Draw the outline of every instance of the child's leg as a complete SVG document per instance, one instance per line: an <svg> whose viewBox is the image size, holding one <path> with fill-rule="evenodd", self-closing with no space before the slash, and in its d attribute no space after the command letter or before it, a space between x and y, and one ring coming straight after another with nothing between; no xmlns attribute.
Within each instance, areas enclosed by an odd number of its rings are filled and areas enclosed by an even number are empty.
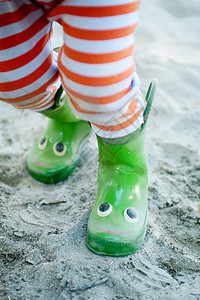
<svg viewBox="0 0 200 300"><path fill-rule="evenodd" d="M57 66L56 58L57 54L53 55L50 38L51 32L51 22L46 19L45 12L46 8L35 1L11 0L13 1L0 1L0 70L1 74L0 79L0 100L4 101L20 109L26 109L26 108L40 112L51 118L57 120L50 120L46 132L35 145L29 155L27 161L28 169L32 176L38 180L48 183L54 183L67 177L73 170L77 164L79 157L80 145L91 130L87 122L78 120L69 107L65 96L62 100L62 107L56 108L56 113L53 108L57 91L61 84Z"/></svg>
<svg viewBox="0 0 200 300"><path fill-rule="evenodd" d="M147 172L144 148L144 138L143 113L146 105L144 99L138 94L139 84L132 58L134 41L133 36L137 22L138 0L76 0L56 1L44 0L36 1L42 5L46 3L42 8L46 13L48 20L59 20L64 27L64 44L59 55L58 65L63 84L70 98L71 107L79 117L91 122L94 132L98 135L99 151L99 162L98 195L88 224L88 247L98 253L109 255L125 255L136 251L142 244L146 229L147 195ZM16 92L18 97L25 97L26 93L18 96L21 88L17 81L9 78L10 86L0 85L3 89L1 97L13 99L12 91ZM19 99L32 104L32 95L28 89L29 99ZM152 87L148 94L147 99L152 99ZM53 67L52 56L50 57L49 69ZM32 85L25 82L26 89ZM29 73L31 79L36 78ZM22 81L20 76L20 85Z"/></svg>
<svg viewBox="0 0 200 300"><path fill-rule="evenodd" d="M44 12L49 10L49 20L60 19L64 29L64 46L60 54L59 67L64 85L70 97L73 110L78 116L91 122L94 131L100 136L108 138L114 138L124 136L137 129L143 121L143 110L145 105L138 95L138 80L132 58L134 42L133 35L137 22L139 1L121 0L113 0L108 2L104 0L100 2L88 0L60 1L60 4L53 8L58 1L35 1L31 3L15 0L16 1L1 2L1 42L0 50L1 58L0 69L1 73L0 86L0 100L10 103L21 109L27 108L38 111L42 111L53 105L55 93L60 84L58 76L57 64L54 60L50 42L50 30L51 24L46 18ZM36 2L42 6L37 6Z"/></svg>
<svg viewBox="0 0 200 300"><path fill-rule="evenodd" d="M60 18L64 31L64 44L59 54L58 65L63 84L70 98L71 107L78 116L91 122L93 129L97 136L99 152L98 193L88 224L87 244L90 249L100 254L117 256L130 254L139 249L143 242L146 230L147 200L147 171L144 147L145 127L146 123L143 124L143 115L146 104L144 99L138 94L139 84L132 58L134 42L133 34L137 25L139 1L127 0L64 0L47 15L50 20ZM154 90L152 84L146 97L149 104L144 116L147 117L150 108Z"/></svg>
<svg viewBox="0 0 200 300"><path fill-rule="evenodd" d="M20 109L28 108L33 110L40 111L44 110L53 105L55 94L60 84L56 61L54 61L50 38L51 30L51 25L50 21L46 19L43 9L29 1L13 0L15 1L0 1L0 17L1 21L0 34L0 70L1 74L0 79L0 100L4 101L13 105Z"/></svg>
<svg viewBox="0 0 200 300"><path fill-rule="evenodd" d="M55 20L60 19L64 30L64 44L59 54L58 65L63 84L70 98L71 107L80 118L90 121L94 132L99 136L106 138L114 138L126 136L140 127L143 121L143 113L145 106L145 100L138 94L139 86L139 81L135 71L135 66L132 58L134 45L134 39L133 34L137 25L139 1L127 0L113 0L109 1L105 0L98 1L84 0L61 1L61 3L51 11L47 16L49 20Z"/></svg>

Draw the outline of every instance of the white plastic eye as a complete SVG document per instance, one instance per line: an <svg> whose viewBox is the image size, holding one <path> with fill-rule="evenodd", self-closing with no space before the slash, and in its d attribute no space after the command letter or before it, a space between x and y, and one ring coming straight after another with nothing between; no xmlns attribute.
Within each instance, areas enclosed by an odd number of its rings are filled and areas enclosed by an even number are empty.
<svg viewBox="0 0 200 300"><path fill-rule="evenodd" d="M53 147L54 153L58 156L63 156L66 152L66 144L65 146L62 142L59 142L55 143Z"/></svg>
<svg viewBox="0 0 200 300"><path fill-rule="evenodd" d="M47 145L47 138L45 135L40 141L38 145L39 149L43 150Z"/></svg>
<svg viewBox="0 0 200 300"><path fill-rule="evenodd" d="M100 204L97 209L97 214L102 217L108 216L111 212L112 210L112 205L110 203L106 202L105 202L101 204Z"/></svg>
<svg viewBox="0 0 200 300"><path fill-rule="evenodd" d="M131 208L127 208L124 212L124 216L127 222L134 223L136 223L138 220L138 215L135 209L130 207Z"/></svg>

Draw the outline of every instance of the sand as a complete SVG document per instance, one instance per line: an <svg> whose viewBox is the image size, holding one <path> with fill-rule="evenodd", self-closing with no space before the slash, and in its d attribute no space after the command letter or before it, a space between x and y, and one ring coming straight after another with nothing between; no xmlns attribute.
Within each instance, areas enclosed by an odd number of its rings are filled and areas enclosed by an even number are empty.
<svg viewBox="0 0 200 300"><path fill-rule="evenodd" d="M147 130L146 149L149 171L149 206L147 234L143 248L133 255L121 258L103 257L94 254L87 249L85 238L88 218L95 200L97 176L97 162L98 154L95 137L92 136L79 166L71 177L63 182L55 185L45 185L34 180L28 175L25 162L29 150L45 129L47 120L40 115L27 111L21 112L4 103L0 103L0 224L0 276L1 280L0 291L0 299L77 299L108 300L125 299L200 299L200 213L197 208L200 203L200 103L199 96L200 62L199 48L200 40L200 24L199 20L200 10L199 0L167 0L142 1L140 16L140 22L136 35L135 59L143 93L147 88L149 82L153 77L158 79L158 88ZM60 39L60 32L56 31L56 44Z"/></svg>

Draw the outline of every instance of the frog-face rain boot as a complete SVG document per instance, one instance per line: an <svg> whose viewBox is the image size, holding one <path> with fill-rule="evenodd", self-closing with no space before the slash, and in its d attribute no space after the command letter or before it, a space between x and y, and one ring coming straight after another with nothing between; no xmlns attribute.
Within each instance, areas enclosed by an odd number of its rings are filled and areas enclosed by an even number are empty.
<svg viewBox="0 0 200 300"><path fill-rule="evenodd" d="M80 155L87 138L91 131L89 123L81 120L72 112L69 106L69 101L67 96L64 96L62 100L55 104L53 107L42 112L46 117L50 118L46 132L42 136L36 143L29 154L27 160L27 165L28 171L33 178L44 183L56 183L61 181L68 177L73 171L77 165L80 159Z"/></svg>
<svg viewBox="0 0 200 300"><path fill-rule="evenodd" d="M97 137L99 149L98 191L97 198L90 216L88 224L87 237L87 245L89 249L98 254L113 256L123 256L131 254L138 250L142 246L146 232L147 214L147 200L148 178L145 154L145 129L157 83L154 80L150 85L146 96L147 104L144 114L144 122L138 130L127 136L125 140L121 138L113 140L104 139ZM110 144L112 140L114 144Z"/></svg>

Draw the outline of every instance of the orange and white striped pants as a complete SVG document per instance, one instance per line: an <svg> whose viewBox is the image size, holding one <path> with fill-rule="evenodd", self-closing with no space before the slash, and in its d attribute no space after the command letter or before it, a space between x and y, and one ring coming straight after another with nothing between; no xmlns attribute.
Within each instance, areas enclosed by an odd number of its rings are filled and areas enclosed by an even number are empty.
<svg viewBox="0 0 200 300"><path fill-rule="evenodd" d="M81 118L90 122L95 133L103 138L115 138L125 136L139 128L143 122L143 113L146 103L139 91L139 81L132 56L134 45L134 33L138 20L139 0L43 0L39 1L23 0L0 0L0 100L7 102L20 109L29 109L37 111L45 110L53 105L55 94L61 83L69 97L71 107L75 114ZM63 27L63 45L58 56L58 62L52 50L51 43L51 21L58 21Z"/></svg>

